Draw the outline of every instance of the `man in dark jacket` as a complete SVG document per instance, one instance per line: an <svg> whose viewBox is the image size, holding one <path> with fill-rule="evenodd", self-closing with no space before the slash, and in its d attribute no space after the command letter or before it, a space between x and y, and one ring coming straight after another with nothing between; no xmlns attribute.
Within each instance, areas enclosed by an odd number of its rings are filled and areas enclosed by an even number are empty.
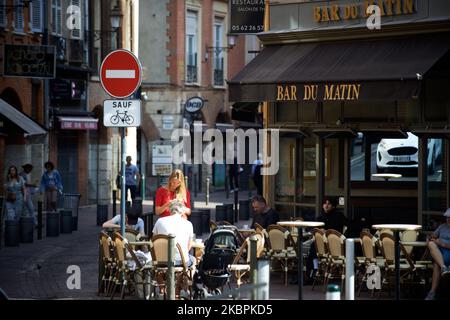
<svg viewBox="0 0 450 320"><path fill-rule="evenodd" d="M321 215L318 217L318 221L326 223L323 228L326 230L333 229L341 233L343 233L344 226L347 225L347 220L343 213L336 209L337 205L337 199L334 197L326 197L323 202Z"/></svg>
<svg viewBox="0 0 450 320"><path fill-rule="evenodd" d="M254 212L254 216L252 226L254 228L256 222L260 225L265 229L272 224L276 224L279 220L279 215L275 211L275 210L268 206L266 201L264 197L257 195L252 198L252 207Z"/></svg>

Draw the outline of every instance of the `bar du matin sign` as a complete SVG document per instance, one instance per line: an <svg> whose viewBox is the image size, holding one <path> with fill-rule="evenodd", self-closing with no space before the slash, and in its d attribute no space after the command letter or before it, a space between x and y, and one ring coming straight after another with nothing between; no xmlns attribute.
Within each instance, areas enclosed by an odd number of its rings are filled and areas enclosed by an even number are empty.
<svg viewBox="0 0 450 320"><path fill-rule="evenodd" d="M333 84L319 84L291 85L276 85L276 101L303 101L307 102L320 101L353 101L359 100L361 89L361 84L355 83L354 84L348 83L337 83Z"/></svg>
<svg viewBox="0 0 450 320"><path fill-rule="evenodd" d="M370 0L366 1L362 1L358 3L341 4L313 6L314 21L318 23L333 21L342 21L360 19L365 19L371 15L370 10L368 11L368 6L377 5L380 9L380 14L382 17L387 16L391 17L394 16L399 16L417 13L417 7L416 0Z"/></svg>

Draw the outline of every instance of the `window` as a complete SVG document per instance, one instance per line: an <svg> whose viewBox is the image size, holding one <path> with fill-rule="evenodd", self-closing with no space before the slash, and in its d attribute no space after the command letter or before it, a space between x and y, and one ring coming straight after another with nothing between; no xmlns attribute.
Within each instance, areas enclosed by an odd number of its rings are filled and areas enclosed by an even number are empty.
<svg viewBox="0 0 450 320"><path fill-rule="evenodd" d="M6 0L0 0L0 27L6 27L7 25L7 19L5 7L6 3Z"/></svg>
<svg viewBox="0 0 450 320"><path fill-rule="evenodd" d="M31 9L30 16L32 32L42 32L43 20L43 5L42 0L33 0L30 9Z"/></svg>
<svg viewBox="0 0 450 320"><path fill-rule="evenodd" d="M197 46L198 42L198 13L194 11L187 11L186 20L186 83L198 83L198 67L197 69L198 50Z"/></svg>
<svg viewBox="0 0 450 320"><path fill-rule="evenodd" d="M14 0L14 6L15 4L14 13L14 30L17 32L23 32L24 30L23 11L24 10L22 1L20 0Z"/></svg>
<svg viewBox="0 0 450 320"><path fill-rule="evenodd" d="M224 63L223 42L223 32L224 28L222 19L216 19L214 25L213 36L214 38L213 61L214 83L213 81L214 86L224 86Z"/></svg>
<svg viewBox="0 0 450 320"><path fill-rule="evenodd" d="M52 0L51 11L51 30L53 34L60 35L62 34L62 11L61 0Z"/></svg>

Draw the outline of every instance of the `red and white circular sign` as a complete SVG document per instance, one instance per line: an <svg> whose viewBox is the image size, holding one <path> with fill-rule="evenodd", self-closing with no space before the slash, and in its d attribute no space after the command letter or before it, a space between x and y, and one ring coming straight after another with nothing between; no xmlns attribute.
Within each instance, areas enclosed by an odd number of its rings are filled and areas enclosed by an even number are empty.
<svg viewBox="0 0 450 320"><path fill-rule="evenodd" d="M109 53L103 61L100 70L100 77L101 83L105 91L110 95L116 98L125 98L130 96L137 90L141 83L141 64L135 55L129 51L123 49L119 49Z"/></svg>

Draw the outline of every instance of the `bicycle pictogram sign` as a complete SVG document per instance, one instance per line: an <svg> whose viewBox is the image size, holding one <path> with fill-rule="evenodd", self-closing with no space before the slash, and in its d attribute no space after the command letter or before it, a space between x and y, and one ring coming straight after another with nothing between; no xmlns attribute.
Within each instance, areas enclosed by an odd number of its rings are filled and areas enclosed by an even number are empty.
<svg viewBox="0 0 450 320"><path fill-rule="evenodd" d="M119 112L119 110L116 110L116 114L112 116L111 116L110 120L113 125L119 124L120 121L123 124L132 125L134 122L134 117L128 114L128 111Z"/></svg>
<svg viewBox="0 0 450 320"><path fill-rule="evenodd" d="M141 124L141 100L104 100L104 109L103 122L105 127L139 127Z"/></svg>

